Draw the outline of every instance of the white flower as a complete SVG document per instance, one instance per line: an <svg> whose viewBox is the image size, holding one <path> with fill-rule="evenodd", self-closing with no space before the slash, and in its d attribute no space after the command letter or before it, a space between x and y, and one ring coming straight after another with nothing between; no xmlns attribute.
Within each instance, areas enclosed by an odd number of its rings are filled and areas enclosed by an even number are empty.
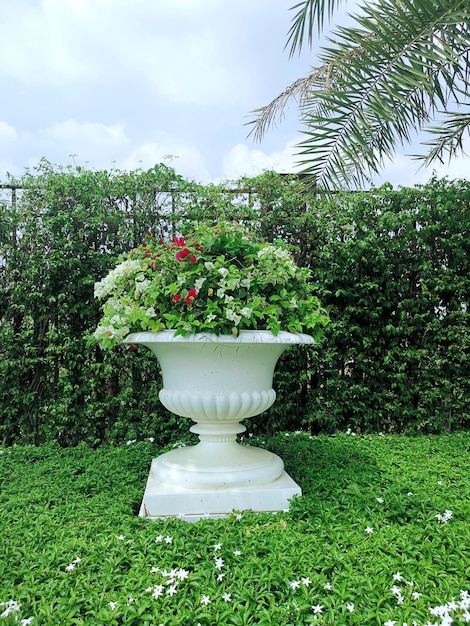
<svg viewBox="0 0 470 626"><path fill-rule="evenodd" d="M240 310L240 314L244 317L248 319L250 318L254 310L248 307L244 307Z"/></svg>
<svg viewBox="0 0 470 626"><path fill-rule="evenodd" d="M321 614L323 610L323 605L315 605L311 607L311 611L312 610L314 614Z"/></svg>
<svg viewBox="0 0 470 626"><path fill-rule="evenodd" d="M163 541L163 537L162 535L158 535L155 540L155 542L161 542Z"/></svg>
<svg viewBox="0 0 470 626"><path fill-rule="evenodd" d="M225 575L224 573L219 573L217 576L217 581L220 582L224 579Z"/></svg>
<svg viewBox="0 0 470 626"><path fill-rule="evenodd" d="M398 582L403 580L403 578L399 571L397 573L393 575L393 579Z"/></svg>
<svg viewBox="0 0 470 626"><path fill-rule="evenodd" d="M209 323L216 319L217 316L214 314L208 314L206 318L206 322Z"/></svg>
<svg viewBox="0 0 470 626"><path fill-rule="evenodd" d="M224 601L226 602L230 602L232 600L231 595L230 593L224 593L223 598Z"/></svg>
<svg viewBox="0 0 470 626"><path fill-rule="evenodd" d="M224 559L220 557L216 557L218 558L215 558L215 568L219 570L221 570L224 564Z"/></svg>
<svg viewBox="0 0 470 626"><path fill-rule="evenodd" d="M21 607L18 603L13 600L9 600L9 601L0 603L0 607L6 606L6 608L0 615L1 618L5 618L12 613L17 612L19 612Z"/></svg>
<svg viewBox="0 0 470 626"><path fill-rule="evenodd" d="M174 583L166 589L168 590L166 592L171 598L177 591L178 582Z"/></svg>
<svg viewBox="0 0 470 626"><path fill-rule="evenodd" d="M240 550L236 550L232 553L236 556L240 556L241 555L241 551Z"/></svg>
<svg viewBox="0 0 470 626"><path fill-rule="evenodd" d="M236 327L240 323L241 319L242 319L240 315L236 314L232 309L226 309L225 315L227 319L233 321Z"/></svg>
<svg viewBox="0 0 470 626"><path fill-rule="evenodd" d="M328 582L328 583L325 584L323 588L326 590L331 590L332 588L332 584Z"/></svg>
<svg viewBox="0 0 470 626"><path fill-rule="evenodd" d="M436 514L435 518L436 517L440 523L445 523L451 519L453 515L453 512L450 510L446 510L443 515L439 514Z"/></svg>
<svg viewBox="0 0 470 626"><path fill-rule="evenodd" d="M200 291L206 279L205 277L200 277L195 281L194 285L198 293Z"/></svg>
<svg viewBox="0 0 470 626"><path fill-rule="evenodd" d="M156 317L156 313L154 307L148 307L146 310L145 315L148 317L152 317L150 318Z"/></svg>
<svg viewBox="0 0 470 626"><path fill-rule="evenodd" d="M154 587L153 592L153 597L156 599L161 596L164 592L164 586L162 585L158 585Z"/></svg>
<svg viewBox="0 0 470 626"><path fill-rule="evenodd" d="M214 263L211 261L208 261L204 262L204 265L207 270L212 270L214 267Z"/></svg>
<svg viewBox="0 0 470 626"><path fill-rule="evenodd" d="M348 603L347 602L346 607L349 612L353 612L354 610L354 603Z"/></svg>
<svg viewBox="0 0 470 626"><path fill-rule="evenodd" d="M75 568L76 564L74 563L72 563L70 564L65 567L66 572L67 571L71 571Z"/></svg>
<svg viewBox="0 0 470 626"><path fill-rule="evenodd" d="M296 580L289 582L289 586L294 590L298 588L300 586L300 582Z"/></svg>
<svg viewBox="0 0 470 626"><path fill-rule="evenodd" d="M27 626L33 623L33 617L29 617L31 618L26 618L21 620L20 622L20 626Z"/></svg>
<svg viewBox="0 0 470 626"><path fill-rule="evenodd" d="M111 601L108 603L111 609L112 610L113 610L117 607L118 603L116 602Z"/></svg>
<svg viewBox="0 0 470 626"><path fill-rule="evenodd" d="M165 541L167 544L171 544L173 540L172 537L168 536L165 537Z"/></svg>
<svg viewBox="0 0 470 626"><path fill-rule="evenodd" d="M381 497L377 497L376 499L379 504L380 502L380 504L384 502L384 499Z"/></svg>
<svg viewBox="0 0 470 626"><path fill-rule="evenodd" d="M189 571L185 569L178 569L176 573L176 578L177 578L182 581L183 580L189 577Z"/></svg>
<svg viewBox="0 0 470 626"><path fill-rule="evenodd" d="M201 599L201 604L205 605L206 606L211 602L210 599L211 598L207 595L203 595Z"/></svg>
<svg viewBox="0 0 470 626"><path fill-rule="evenodd" d="M140 261L134 260L126 260L110 271L108 275L94 285L94 294L96 298L102 299L113 292L116 288L119 282L123 282L140 268Z"/></svg>
<svg viewBox="0 0 470 626"><path fill-rule="evenodd" d="M302 577L301 580L303 584L307 587L311 584L311 580L307 577Z"/></svg>
<svg viewBox="0 0 470 626"><path fill-rule="evenodd" d="M226 268L223 267L218 269L218 273L224 278L229 274L229 270Z"/></svg>
<svg viewBox="0 0 470 626"><path fill-rule="evenodd" d="M373 528L369 527L366 527L365 530L366 533L369 534L373 533L373 531L374 533Z"/></svg>

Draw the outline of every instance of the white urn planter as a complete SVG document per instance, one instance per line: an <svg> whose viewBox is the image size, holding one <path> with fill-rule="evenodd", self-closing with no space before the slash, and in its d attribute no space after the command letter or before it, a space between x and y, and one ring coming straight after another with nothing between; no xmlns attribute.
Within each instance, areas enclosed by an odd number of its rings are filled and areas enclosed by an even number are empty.
<svg viewBox="0 0 470 626"><path fill-rule="evenodd" d="M270 331L240 331L238 337L205 333L175 337L175 331L167 330L157 333L146 332L132 333L125 338L126 343L144 345L154 353L161 366L163 385L159 395L162 404L174 414L191 418L195 423L190 430L198 434L200 442L196 445L178 448L153 459L140 511L141 516L153 519L170 516L178 516L189 521L207 517L223 517L235 510L276 511L288 508L290 499L295 495L301 495L301 488L285 473L283 462L277 455L262 449L237 443L237 435L247 430L241 420L260 414L274 403L276 395L272 387L274 370L279 357L291 345L313 343L313 338L307 334L280 332L276 337Z"/></svg>

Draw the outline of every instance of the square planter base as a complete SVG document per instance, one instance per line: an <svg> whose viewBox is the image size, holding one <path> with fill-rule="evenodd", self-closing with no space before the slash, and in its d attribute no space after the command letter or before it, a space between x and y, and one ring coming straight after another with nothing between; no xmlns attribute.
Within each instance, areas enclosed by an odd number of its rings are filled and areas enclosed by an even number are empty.
<svg viewBox="0 0 470 626"><path fill-rule="evenodd" d="M301 496L301 489L285 471L277 480L267 484L233 488L223 488L193 489L168 485L157 480L150 472L140 510L139 515L151 520L169 517L177 517L186 521L197 521L203 518L219 518L226 517L234 511L276 512L289 509L289 500L296 495Z"/></svg>

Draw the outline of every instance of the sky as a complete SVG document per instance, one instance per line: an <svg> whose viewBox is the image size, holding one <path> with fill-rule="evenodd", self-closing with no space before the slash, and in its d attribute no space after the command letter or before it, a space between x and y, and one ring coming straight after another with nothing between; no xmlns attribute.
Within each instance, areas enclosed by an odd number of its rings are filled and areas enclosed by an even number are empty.
<svg viewBox="0 0 470 626"><path fill-rule="evenodd" d="M7 171L15 177L36 166L42 157L55 165L77 165L92 169L148 169L161 162L171 165L182 176L203 184L257 175L268 169L288 173L296 170L295 146L302 136L295 105L288 109L282 122L273 127L259 144L248 136L254 110L268 103L296 79L307 74L316 63L315 48L290 58L285 45L293 12L289 10L296 0L89 0L0 0L0 182L6 182ZM426 182L432 175L469 178L470 158L458 158L449 165L424 169L403 153L417 153L413 147L403 149L372 182L408 186Z"/></svg>

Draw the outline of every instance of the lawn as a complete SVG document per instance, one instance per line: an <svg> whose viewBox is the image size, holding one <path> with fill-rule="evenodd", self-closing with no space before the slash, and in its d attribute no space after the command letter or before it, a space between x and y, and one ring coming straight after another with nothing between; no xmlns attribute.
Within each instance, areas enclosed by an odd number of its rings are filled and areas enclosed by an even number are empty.
<svg viewBox="0 0 470 626"><path fill-rule="evenodd" d="M171 625L296 625L308 624L412 626L470 623L470 433L412 437L383 435L355 436L346 434L313 437L300 432L249 441L280 454L290 475L301 485L304 495L292 502L290 510L276 514L234 513L224 520L204 520L191 524L175 519L150 522L136 516L151 459L160 451L149 440L115 447L61 449L54 445L0 448L0 624Z"/></svg>

